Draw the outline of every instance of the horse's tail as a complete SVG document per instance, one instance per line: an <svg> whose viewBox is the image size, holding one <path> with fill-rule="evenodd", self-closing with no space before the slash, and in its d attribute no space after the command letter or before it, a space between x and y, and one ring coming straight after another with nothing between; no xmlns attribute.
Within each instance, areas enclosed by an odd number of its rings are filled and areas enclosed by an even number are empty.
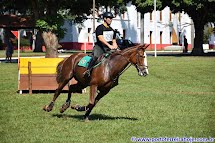
<svg viewBox="0 0 215 143"><path fill-rule="evenodd" d="M56 70L57 74L56 79L57 83L59 83L63 81L62 70L62 69L64 62L68 59L66 58L60 62L57 66Z"/></svg>

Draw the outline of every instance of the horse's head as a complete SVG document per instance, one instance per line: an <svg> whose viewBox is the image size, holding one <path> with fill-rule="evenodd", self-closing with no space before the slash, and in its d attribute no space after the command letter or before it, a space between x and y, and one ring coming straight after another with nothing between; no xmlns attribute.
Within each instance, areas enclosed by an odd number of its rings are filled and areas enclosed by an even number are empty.
<svg viewBox="0 0 215 143"><path fill-rule="evenodd" d="M130 62L134 64L138 72L138 75L143 76L145 76L149 74L148 69L147 60L147 56L145 50L149 45L140 45L136 47L136 51L134 52L130 58Z"/></svg>

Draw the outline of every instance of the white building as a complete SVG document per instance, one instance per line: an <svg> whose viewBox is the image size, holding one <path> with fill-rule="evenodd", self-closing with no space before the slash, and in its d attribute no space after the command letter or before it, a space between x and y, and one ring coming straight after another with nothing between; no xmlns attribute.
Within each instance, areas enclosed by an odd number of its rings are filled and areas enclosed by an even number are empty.
<svg viewBox="0 0 215 143"><path fill-rule="evenodd" d="M188 47L191 48L192 40L194 36L190 33L194 33L192 21L187 14L182 13L172 14L168 6L161 11L156 11L157 23L156 22L157 28L156 35L155 37L155 32L154 23L155 25L154 16L154 11L151 13L144 13L144 29L141 28L141 15L136 9L135 5L127 4L127 12L121 15L117 15L113 20L111 25L113 29L117 29L121 34L122 38L128 39L135 43L140 43L143 41L147 44L151 44L149 50L154 50L155 38L156 40L157 50L163 50L167 46L174 44L180 45L179 44L183 45L183 38L184 34L188 40ZM93 31L93 20L92 16L88 16L89 19L84 22L82 26L77 24L70 25L69 22L65 22L64 26L68 29L67 33L64 38L60 42L65 48L70 49L74 49L85 50L83 49L91 50L93 47L93 39L92 35ZM143 35L144 39L142 40L141 33L141 30L144 30ZM96 21L96 26L102 23Z"/></svg>
<svg viewBox="0 0 215 143"><path fill-rule="evenodd" d="M64 39L60 40L60 43L67 49L75 49L84 50L85 45L89 51L93 48L93 38L92 33L94 32L93 29L93 18L94 17L90 16L88 18L82 25L78 24L72 24L74 25L68 24L70 23L66 21L64 27L67 28L67 32L65 36L64 35ZM118 30L123 38L128 39L129 39L135 43L140 43L140 26L139 22L140 18L140 15L136 10L135 6L128 4L127 7L127 12L121 15L116 15L112 22L111 27ZM95 27L96 27L104 22L102 21L98 21L98 17L96 17L96 22Z"/></svg>
<svg viewBox="0 0 215 143"><path fill-rule="evenodd" d="M156 11L156 27L157 25L156 32L156 37L155 34L155 15L154 17L155 12L149 13L144 14L144 39L145 43L151 44L151 49L154 49L154 45L156 40L156 45L158 50L163 50L164 48L165 47L173 44L178 45L183 45L184 39L183 37L186 36L189 46L187 47L191 47L192 40L191 42L191 40L193 35L191 34L192 28L193 26L192 21L187 14L182 13L172 14L168 6L161 11Z"/></svg>

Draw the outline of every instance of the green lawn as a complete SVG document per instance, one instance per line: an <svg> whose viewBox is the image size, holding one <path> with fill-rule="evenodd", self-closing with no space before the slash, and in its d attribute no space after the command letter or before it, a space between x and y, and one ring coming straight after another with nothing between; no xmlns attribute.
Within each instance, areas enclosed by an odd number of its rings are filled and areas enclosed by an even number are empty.
<svg viewBox="0 0 215 143"><path fill-rule="evenodd" d="M67 94L61 94L58 99L52 112L43 112L42 107L51 101L53 94L36 94L30 95L26 94L22 95L17 94L17 64L13 63L0 63L1 70L0 73L0 80L1 84L0 89L0 142L5 143L37 143L92 143L126 143L131 142L131 137L150 137L154 138L163 137L203 137L207 138L215 136L215 57L192 57L166 56L157 58L151 57L148 58L149 70L150 74L146 77L139 77L134 67L129 68L120 78L118 86L111 90L111 92L101 100L91 113L91 122L84 122L82 119L82 113L69 109L63 114L59 114L59 109L66 99ZM78 94L73 94L72 101L73 104L88 104L88 93L89 89L87 89L87 93L82 95Z"/></svg>
<svg viewBox="0 0 215 143"><path fill-rule="evenodd" d="M25 57L40 56L45 56L45 52L39 52L27 51L21 52L20 50L20 55L21 57ZM0 50L0 58L5 58L5 50ZM60 56L61 55L71 55L72 52L75 52L73 51L65 53L61 53L57 54ZM17 57L18 55L18 51L16 50L14 50L13 57Z"/></svg>
<svg viewBox="0 0 215 143"><path fill-rule="evenodd" d="M45 56L45 53L43 52L38 52L26 51L24 52L20 52L20 56L24 57L29 56ZM5 52L7 51L3 50L0 50L0 58L5 58ZM13 57L17 57L18 55L18 51L16 50L14 50Z"/></svg>
<svg viewBox="0 0 215 143"><path fill-rule="evenodd" d="M28 50L29 51L25 50L27 51L20 51L20 57L25 57L40 56L45 56L45 52L35 52ZM67 50L62 53L58 53L58 56L62 56L63 54L63 56L67 55L71 55L72 53L83 52L84 52L83 50ZM6 51L4 50L0 50L0 58L5 58L5 55ZM18 51L16 50L14 50L14 52L12 56L13 57L18 57ZM85 52L90 53L93 51L90 50L88 50Z"/></svg>

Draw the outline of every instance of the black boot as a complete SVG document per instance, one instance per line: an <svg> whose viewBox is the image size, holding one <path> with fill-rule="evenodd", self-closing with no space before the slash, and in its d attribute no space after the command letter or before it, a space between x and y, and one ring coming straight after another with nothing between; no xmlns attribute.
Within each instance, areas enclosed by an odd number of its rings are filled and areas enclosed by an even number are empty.
<svg viewBox="0 0 215 143"><path fill-rule="evenodd" d="M90 61L86 71L82 74L84 74L84 77L87 77L85 78L90 77L90 74L96 60L95 56L94 58L93 56L92 59Z"/></svg>

